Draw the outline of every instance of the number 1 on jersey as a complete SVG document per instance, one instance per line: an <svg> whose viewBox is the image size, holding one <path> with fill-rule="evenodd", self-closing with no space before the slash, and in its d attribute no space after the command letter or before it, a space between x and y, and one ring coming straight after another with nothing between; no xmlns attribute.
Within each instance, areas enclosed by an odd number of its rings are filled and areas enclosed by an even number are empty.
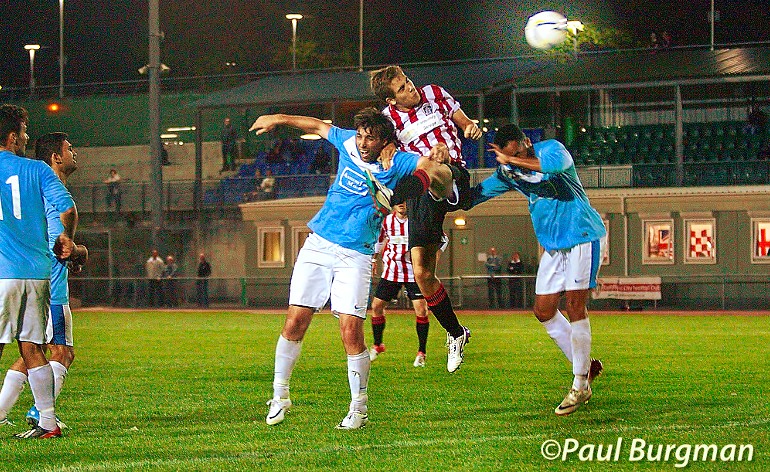
<svg viewBox="0 0 770 472"><path fill-rule="evenodd" d="M21 204L20 200L19 179L19 175L13 175L8 178L5 183L11 186L11 190L12 198L13 214L16 219L21 219ZM0 220L4 220L4 215L3 213L2 206L0 203Z"/></svg>

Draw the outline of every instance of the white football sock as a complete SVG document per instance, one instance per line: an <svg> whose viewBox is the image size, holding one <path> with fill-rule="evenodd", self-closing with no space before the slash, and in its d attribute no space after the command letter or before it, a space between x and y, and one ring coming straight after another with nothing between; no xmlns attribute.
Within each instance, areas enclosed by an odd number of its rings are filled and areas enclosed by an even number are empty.
<svg viewBox="0 0 770 472"><path fill-rule="evenodd" d="M54 404L55 404L54 393L54 377L52 367L47 363L46 365L28 369L28 381L35 401L35 405L38 410L40 415L39 422L40 427L47 430L54 430L57 426L55 419Z"/></svg>
<svg viewBox="0 0 770 472"><path fill-rule="evenodd" d="M49 361L50 364L53 371L54 377L54 394L55 398L58 398L64 383L68 370L65 366L57 361Z"/></svg>
<svg viewBox="0 0 770 472"><path fill-rule="evenodd" d="M275 359L275 365L273 386L274 392L274 398L289 398L289 384L293 369L300 355L302 342L300 341L290 341L280 335L276 346Z"/></svg>
<svg viewBox="0 0 770 472"><path fill-rule="evenodd" d="M352 401L351 400L350 410L366 413L368 408L367 406L368 398L368 382L371 363L367 349L356 355L347 355L348 375Z"/></svg>
<svg viewBox="0 0 770 472"><path fill-rule="evenodd" d="M544 327L546 331L565 355L570 363L573 363L572 329L573 329L569 322L557 308L555 316L549 320L545 321L541 323Z"/></svg>
<svg viewBox="0 0 770 472"><path fill-rule="evenodd" d="M570 323L572 327L572 332L573 368L573 373L575 376L573 383L573 388L580 390L588 388L588 383L587 379L590 367L591 335L591 330L589 321L587 318Z"/></svg>
<svg viewBox="0 0 770 472"><path fill-rule="evenodd" d="M21 392L22 392L28 376L21 372L14 370L8 370L5 377L2 387L0 390L0 420L5 419L10 411L17 401Z"/></svg>

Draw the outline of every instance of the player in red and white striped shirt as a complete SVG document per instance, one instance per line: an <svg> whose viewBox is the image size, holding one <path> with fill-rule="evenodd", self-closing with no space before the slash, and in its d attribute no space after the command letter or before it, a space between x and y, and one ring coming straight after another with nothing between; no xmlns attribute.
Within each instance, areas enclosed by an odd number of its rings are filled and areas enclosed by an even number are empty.
<svg viewBox="0 0 770 472"><path fill-rule="evenodd" d="M436 255L443 236L443 223L446 212L470 208L470 177L462 158L460 136L461 131L468 139L479 139L482 133L476 124L464 113L459 104L446 90L436 85L427 85L418 89L398 66L390 66L371 72L370 83L373 93L388 104L382 111L395 125L397 138L401 149L420 153L421 149L430 149L437 144L445 144L449 150L451 179L447 179L445 195L434 195L426 190L434 183L418 172L401 179L393 192L392 205L406 200L411 223L409 245L416 281L425 297L429 308L441 325L447 332L447 370L452 373L459 368L464 356L464 348L470 337L470 331L459 323L446 290L436 275Z"/></svg>
<svg viewBox="0 0 770 472"><path fill-rule="evenodd" d="M408 244L408 220L406 204L402 203L394 207L394 212L385 217L381 230L378 245L378 251L381 255L383 271L372 302L373 315L372 324L374 342L370 350L370 359L374 360L381 353L385 351L385 346L382 341L385 324L385 306L389 301L397 298L400 290L405 286L408 298L412 301L416 316L416 329L419 344L418 352L413 365L417 367L424 367L427 340L429 328L428 306L415 281ZM441 248L442 252L446 248L446 243Z"/></svg>

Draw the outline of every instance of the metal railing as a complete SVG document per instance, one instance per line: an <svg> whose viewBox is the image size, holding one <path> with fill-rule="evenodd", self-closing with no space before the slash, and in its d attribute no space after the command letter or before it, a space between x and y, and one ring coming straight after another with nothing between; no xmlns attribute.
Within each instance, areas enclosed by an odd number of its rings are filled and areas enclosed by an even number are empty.
<svg viewBox="0 0 770 472"><path fill-rule="evenodd" d="M218 208L232 206L251 201L325 195L335 175L324 174L276 175L273 192L267 193L260 188L261 178L235 176L219 180L203 180L198 190L194 180L172 180L163 182L164 205L165 211L183 211L201 208ZM607 166L591 166L577 168L585 188L670 187L680 186L677 181L676 163ZM770 161L762 160L728 162L694 162L684 164L683 186L714 186L770 184ZM118 210L118 201L109 193L107 184L95 183L83 185L74 185L69 188L81 212L107 212ZM120 212L150 212L151 187L149 182L122 181L120 185ZM484 168L471 170L471 185L475 185L493 173L495 169Z"/></svg>
<svg viewBox="0 0 770 472"><path fill-rule="evenodd" d="M662 299L656 303L646 302L648 308L697 310L710 309L735 310L764 310L770 308L770 280L759 275L662 276L661 288ZM283 308L287 305L290 279L286 277L245 277L217 278L208 278L209 296L212 305L222 307L238 307ZM148 279L131 277L74 277L70 277L71 297L79 300L84 306L151 307L150 285ZM441 278L455 306L467 309L488 309L487 275L465 275ZM196 283L199 279L192 277L174 278L170 289L167 280L162 282L166 304L179 307L194 307L198 300ZM502 306L507 309L510 305L510 280L520 278L523 302L519 308L531 308L534 301L535 275L512 276L502 275L496 278L502 279ZM621 300L591 300L591 307L595 309L617 309L624 304ZM640 307L642 302L633 302Z"/></svg>

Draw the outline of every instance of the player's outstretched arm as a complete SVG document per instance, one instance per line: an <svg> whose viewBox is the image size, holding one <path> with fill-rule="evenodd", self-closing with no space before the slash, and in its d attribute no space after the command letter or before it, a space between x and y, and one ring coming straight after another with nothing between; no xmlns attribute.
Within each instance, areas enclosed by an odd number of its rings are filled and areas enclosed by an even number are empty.
<svg viewBox="0 0 770 472"><path fill-rule="evenodd" d="M531 141L529 138L525 138L516 153L512 155L504 153L500 147L492 143L490 146L491 150L496 153L496 160L501 164L509 164L526 169L540 172L542 169L539 159L535 156Z"/></svg>
<svg viewBox="0 0 770 472"><path fill-rule="evenodd" d="M249 131L256 131L257 136L258 135L271 131L276 127L282 125L289 126L300 129L307 133L314 133L319 135L325 139L328 139L328 135L331 125L313 117L295 115L277 114L272 115L261 115L250 127Z"/></svg>
<svg viewBox="0 0 770 472"><path fill-rule="evenodd" d="M478 140L482 136L482 132L478 126L466 115L462 109L458 109L452 116L452 120L459 129L463 131L465 137L469 139Z"/></svg>

